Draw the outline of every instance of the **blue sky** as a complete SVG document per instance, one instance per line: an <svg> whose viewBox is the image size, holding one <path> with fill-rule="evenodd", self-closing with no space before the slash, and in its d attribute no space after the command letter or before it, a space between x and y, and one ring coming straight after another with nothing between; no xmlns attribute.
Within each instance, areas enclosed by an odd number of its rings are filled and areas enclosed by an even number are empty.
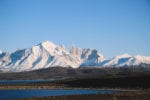
<svg viewBox="0 0 150 100"><path fill-rule="evenodd" d="M57 44L64 44L68 47L73 44L79 47L84 48L89 48L87 47L98 49L102 54L108 58L125 53L128 53L132 55L141 54L141 55L150 56L150 44L149 46L150 40L150 0L0 0L0 49L4 51L13 51L19 48L28 48L43 41L49 40Z"/></svg>

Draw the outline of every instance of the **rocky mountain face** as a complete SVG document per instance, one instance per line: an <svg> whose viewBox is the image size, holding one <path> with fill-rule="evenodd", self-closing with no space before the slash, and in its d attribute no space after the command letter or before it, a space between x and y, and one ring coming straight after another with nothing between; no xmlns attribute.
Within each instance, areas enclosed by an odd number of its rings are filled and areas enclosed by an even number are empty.
<svg viewBox="0 0 150 100"><path fill-rule="evenodd" d="M98 50L87 48L88 49L83 49L77 48L73 46L72 46L70 51L71 55L72 55L77 58L80 59L81 63L80 66L95 66L99 64L100 63L105 60L104 56L97 51Z"/></svg>

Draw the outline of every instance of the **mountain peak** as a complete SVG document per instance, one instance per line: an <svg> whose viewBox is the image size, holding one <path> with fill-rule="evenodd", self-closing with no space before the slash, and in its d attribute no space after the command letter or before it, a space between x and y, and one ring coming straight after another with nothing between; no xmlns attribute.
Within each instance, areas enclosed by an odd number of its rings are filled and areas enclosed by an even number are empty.
<svg viewBox="0 0 150 100"><path fill-rule="evenodd" d="M134 57L140 58L145 57L147 56L139 55L135 55Z"/></svg>
<svg viewBox="0 0 150 100"><path fill-rule="evenodd" d="M52 43L54 42L49 41L45 41L40 44L45 47L48 46L56 47L56 44Z"/></svg>
<svg viewBox="0 0 150 100"><path fill-rule="evenodd" d="M54 49L58 46L57 45L50 41L45 41L40 44L40 45L44 48L49 51L49 49Z"/></svg>
<svg viewBox="0 0 150 100"><path fill-rule="evenodd" d="M142 61L150 60L150 57L148 57L140 55L136 55L135 57L134 55L134 58L139 60Z"/></svg>
<svg viewBox="0 0 150 100"><path fill-rule="evenodd" d="M115 57L116 58L127 58L132 57L132 56L126 53Z"/></svg>

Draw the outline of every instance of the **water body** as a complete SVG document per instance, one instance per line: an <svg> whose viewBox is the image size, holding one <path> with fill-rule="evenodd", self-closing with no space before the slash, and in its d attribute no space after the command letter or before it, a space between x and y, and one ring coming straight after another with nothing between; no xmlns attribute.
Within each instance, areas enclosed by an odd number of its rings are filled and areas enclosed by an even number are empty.
<svg viewBox="0 0 150 100"><path fill-rule="evenodd" d="M29 90L0 90L0 100L15 100L17 98L25 98L36 97L51 96L55 96L68 95L83 94L98 94L96 93L103 94L111 94L115 91L111 90L81 90L83 89L78 90L74 90L60 89L39 89L41 90L37 89L31 89Z"/></svg>
<svg viewBox="0 0 150 100"><path fill-rule="evenodd" d="M17 84L25 84L30 83L43 82L51 82L56 80L53 79L49 79L51 80L0 80L0 85L8 84L6 85L10 84L8 85Z"/></svg>

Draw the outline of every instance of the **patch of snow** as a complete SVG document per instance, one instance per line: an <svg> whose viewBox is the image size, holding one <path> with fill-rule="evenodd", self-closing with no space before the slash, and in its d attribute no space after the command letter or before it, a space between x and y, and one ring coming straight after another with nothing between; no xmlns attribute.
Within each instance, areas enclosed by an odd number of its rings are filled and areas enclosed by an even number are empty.
<svg viewBox="0 0 150 100"><path fill-rule="evenodd" d="M0 49L0 54L2 54L3 53Z"/></svg>

